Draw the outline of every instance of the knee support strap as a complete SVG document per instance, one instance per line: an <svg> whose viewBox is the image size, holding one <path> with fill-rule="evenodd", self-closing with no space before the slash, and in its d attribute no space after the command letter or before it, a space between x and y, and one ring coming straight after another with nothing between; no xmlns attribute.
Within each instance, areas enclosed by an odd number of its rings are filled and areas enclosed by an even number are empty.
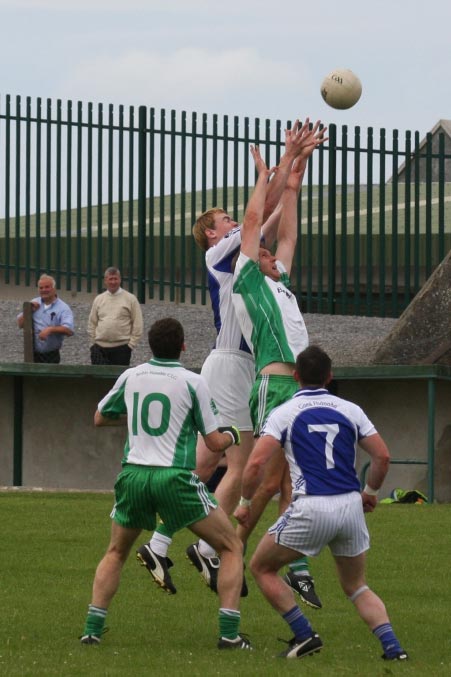
<svg viewBox="0 0 451 677"><path fill-rule="evenodd" d="M355 602L356 599L364 592L368 590L369 590L369 586L365 585L359 588L350 596L348 598L351 602Z"/></svg>

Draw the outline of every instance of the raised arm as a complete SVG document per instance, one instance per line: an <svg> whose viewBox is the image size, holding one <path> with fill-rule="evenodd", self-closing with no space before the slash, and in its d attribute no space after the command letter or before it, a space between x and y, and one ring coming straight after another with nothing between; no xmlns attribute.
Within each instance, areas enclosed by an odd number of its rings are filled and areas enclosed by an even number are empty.
<svg viewBox="0 0 451 677"><path fill-rule="evenodd" d="M261 228L263 220L263 213L268 185L268 180L273 170L269 170L261 156L258 147L251 146L251 151L258 176L257 182L247 205L244 216L241 234L241 251L254 261L258 260L261 234Z"/></svg>
<svg viewBox="0 0 451 677"><path fill-rule="evenodd" d="M298 133L301 139L299 153L291 168L281 200L282 210L277 236L277 243L276 258L281 261L289 275L291 270L297 239L298 228L297 213L298 198L308 161L315 148L326 140L324 136L325 129L319 129L321 121L317 121L310 131L308 118Z"/></svg>
<svg viewBox="0 0 451 677"><path fill-rule="evenodd" d="M282 204L280 201L276 208L263 224L261 231L261 234L264 240L264 246L269 249L270 249L276 240L277 234L282 213Z"/></svg>
<svg viewBox="0 0 451 677"><path fill-rule="evenodd" d="M281 158L268 188L264 209L263 222L265 222L274 211L279 203L286 185L291 169L293 162L300 151L300 146L302 143L302 126L297 119L292 128L285 130L285 150Z"/></svg>
<svg viewBox="0 0 451 677"><path fill-rule="evenodd" d="M280 201L291 171L292 164L298 155L305 149L306 141L306 136L310 122L308 117L302 125L297 119L291 129L285 130L285 150L281 158L268 188L264 210L263 219L264 223L276 208ZM315 128L315 134L319 126L319 122Z"/></svg>

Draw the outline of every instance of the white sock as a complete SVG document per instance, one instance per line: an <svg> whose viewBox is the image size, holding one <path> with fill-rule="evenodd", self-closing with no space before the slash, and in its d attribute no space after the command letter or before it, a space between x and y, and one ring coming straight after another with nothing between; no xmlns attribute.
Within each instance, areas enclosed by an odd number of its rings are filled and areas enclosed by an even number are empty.
<svg viewBox="0 0 451 677"><path fill-rule="evenodd" d="M166 557L168 549L172 542L172 539L169 537L161 534L155 531L149 543L150 548L159 556Z"/></svg>
<svg viewBox="0 0 451 677"><path fill-rule="evenodd" d="M217 554L215 550L207 543L203 540L201 539L199 542L198 548L201 555L207 558L210 558L217 557Z"/></svg>

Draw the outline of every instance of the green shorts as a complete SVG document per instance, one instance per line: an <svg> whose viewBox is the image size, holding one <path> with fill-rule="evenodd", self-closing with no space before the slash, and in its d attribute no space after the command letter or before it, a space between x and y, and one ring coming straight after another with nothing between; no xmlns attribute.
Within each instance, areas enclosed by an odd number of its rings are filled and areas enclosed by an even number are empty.
<svg viewBox="0 0 451 677"><path fill-rule="evenodd" d="M130 464L125 466L115 482L115 503L111 516L116 523L127 528L138 528L154 531L158 513L170 532L174 532L205 518L218 504L205 485L192 471L178 468L134 465Z"/></svg>
<svg viewBox="0 0 451 677"><path fill-rule="evenodd" d="M266 374L258 376L252 388L249 402L252 422L254 429L254 435L258 437L265 421L270 412L276 407L285 402L295 394L299 388L299 384L295 380L293 376Z"/></svg>

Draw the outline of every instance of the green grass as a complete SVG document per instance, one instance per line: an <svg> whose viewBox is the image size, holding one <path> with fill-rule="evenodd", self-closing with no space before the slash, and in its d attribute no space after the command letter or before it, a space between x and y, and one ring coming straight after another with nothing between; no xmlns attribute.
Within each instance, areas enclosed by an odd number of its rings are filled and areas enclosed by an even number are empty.
<svg viewBox="0 0 451 677"><path fill-rule="evenodd" d="M178 588L177 596L168 596L156 588L147 572L131 557L124 570L122 582L108 615L109 630L100 647L81 646L77 639L82 630L95 568L108 543L112 494L0 493L2 532L0 551L0 674L8 676L165 675L320 675L448 675L451 669L450 590L449 581L451 505L420 506L406 505L381 506L367 518L373 543L368 559L369 585L383 597L395 628L411 659L407 664L387 664L380 659L381 649L338 588L332 559L327 551L311 563L324 608L306 612L325 643L321 654L298 661L281 661L274 657L283 647L276 638L290 638L289 630L260 594L250 579L250 596L242 601L242 630L250 634L255 650L252 654L216 651L218 598L202 584L199 575L184 557L184 550L193 539L189 531L178 533L170 554L175 562L172 576ZM266 527L276 513L273 503L263 521ZM250 545L250 552L264 529L262 524Z"/></svg>

